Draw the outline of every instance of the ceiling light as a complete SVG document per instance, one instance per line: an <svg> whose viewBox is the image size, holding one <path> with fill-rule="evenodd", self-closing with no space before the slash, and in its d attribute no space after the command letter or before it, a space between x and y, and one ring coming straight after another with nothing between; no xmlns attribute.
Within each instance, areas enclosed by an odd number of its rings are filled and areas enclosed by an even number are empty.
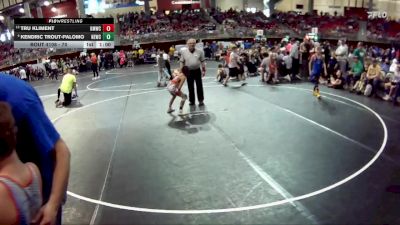
<svg viewBox="0 0 400 225"><path fill-rule="evenodd" d="M3 21L5 19L4 16L0 15L0 21Z"/></svg>
<svg viewBox="0 0 400 225"><path fill-rule="evenodd" d="M22 13L26 12L25 11L24 8L19 8L19 12Z"/></svg>
<svg viewBox="0 0 400 225"><path fill-rule="evenodd" d="M43 5L45 6L49 6L50 5L49 1L44 1Z"/></svg>
<svg viewBox="0 0 400 225"><path fill-rule="evenodd" d="M51 10L52 12L56 12L58 10L54 7L52 7Z"/></svg>

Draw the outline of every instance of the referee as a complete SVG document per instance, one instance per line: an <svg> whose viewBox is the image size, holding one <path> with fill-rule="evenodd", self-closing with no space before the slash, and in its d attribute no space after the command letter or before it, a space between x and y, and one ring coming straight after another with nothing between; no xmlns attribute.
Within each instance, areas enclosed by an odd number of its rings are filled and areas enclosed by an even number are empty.
<svg viewBox="0 0 400 225"><path fill-rule="evenodd" d="M195 48L196 43L196 39L189 39L187 42L188 48L181 51L181 56L180 60L181 64L181 68L186 65L189 69L189 76L187 77L187 81L189 93L189 99L190 105L194 105L195 103L194 82L196 82L197 95L199 106L204 106L204 95L203 90L202 77L204 77L206 72L204 51Z"/></svg>

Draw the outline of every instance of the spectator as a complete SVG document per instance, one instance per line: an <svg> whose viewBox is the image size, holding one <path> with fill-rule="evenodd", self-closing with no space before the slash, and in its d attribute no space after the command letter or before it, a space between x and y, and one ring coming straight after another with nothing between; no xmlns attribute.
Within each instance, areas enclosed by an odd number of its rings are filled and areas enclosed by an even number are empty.
<svg viewBox="0 0 400 225"><path fill-rule="evenodd" d="M328 41L325 41L323 45L323 51L325 60L325 64L328 65L330 57L331 57L331 53L330 44Z"/></svg>
<svg viewBox="0 0 400 225"><path fill-rule="evenodd" d="M19 71L20 79L25 80L23 81L28 81L28 79L25 69L22 67L21 66Z"/></svg>
<svg viewBox="0 0 400 225"><path fill-rule="evenodd" d="M91 60L91 68L93 73L93 77L92 80L96 80L100 78L99 76L98 69L98 60L95 53L91 53L90 62Z"/></svg>
<svg viewBox="0 0 400 225"><path fill-rule="evenodd" d="M388 72L389 73L390 66L390 62L389 58L385 58L383 62L382 60L381 67L383 73L384 71L385 76Z"/></svg>
<svg viewBox="0 0 400 225"><path fill-rule="evenodd" d="M360 79L356 82L355 83L351 90L350 91L350 92L354 92L358 94L359 95L363 93L364 93L366 85L366 72L363 72L361 75Z"/></svg>
<svg viewBox="0 0 400 225"><path fill-rule="evenodd" d="M358 58L359 61L363 64L364 64L364 59L366 56L366 51L364 47L362 42L358 42L357 46L358 47L354 50L353 55Z"/></svg>
<svg viewBox="0 0 400 225"><path fill-rule="evenodd" d="M290 55L292 59L292 69L291 73L293 78L298 78L300 79L299 75L298 77L299 71L299 64L300 66L299 57L299 41L297 41L294 39L291 40L292 44L290 54Z"/></svg>
<svg viewBox="0 0 400 225"><path fill-rule="evenodd" d="M165 68L166 68L168 73L170 77L170 80L172 80L173 76L172 78L171 67L170 62L170 58L169 54L165 53L164 49L162 52L162 56L165 62Z"/></svg>
<svg viewBox="0 0 400 225"><path fill-rule="evenodd" d="M174 45L173 47L172 45L169 49L169 53L170 59L174 59L175 49Z"/></svg>
<svg viewBox="0 0 400 225"><path fill-rule="evenodd" d="M102 68L106 69L105 68L105 54L102 49L99 54L100 61L98 70L101 71Z"/></svg>
<svg viewBox="0 0 400 225"><path fill-rule="evenodd" d="M393 59L392 62L391 67L390 65L389 72L391 73L395 73L397 69L399 61L397 59Z"/></svg>
<svg viewBox="0 0 400 225"><path fill-rule="evenodd" d="M328 71L328 76L330 77L334 76L335 78L336 74L336 70L338 69L338 63L336 57L335 52L333 52L332 51L331 56L328 62L328 68L326 69L328 69L327 73Z"/></svg>
<svg viewBox="0 0 400 225"><path fill-rule="evenodd" d="M389 92L386 96L383 97L384 100L389 101L387 100L392 100L395 105L397 102L397 98L399 97L400 87L400 64L398 61L397 63L397 67L390 81L391 82L386 83L385 85L385 89L390 91Z"/></svg>
<svg viewBox="0 0 400 225"><path fill-rule="evenodd" d="M367 83L371 85L372 85L372 90L371 95L377 96L377 91L381 82L382 79L381 74L381 68L378 64L378 63L377 59L373 59L372 63L373 64L369 66L367 73Z"/></svg>
<svg viewBox="0 0 400 225"><path fill-rule="evenodd" d="M167 80L165 75L166 65L166 60L164 59L163 52L160 51L156 58L158 69L158 74L157 87L166 86L166 80ZM164 80L164 85L162 85L162 80Z"/></svg>
<svg viewBox="0 0 400 225"><path fill-rule="evenodd" d="M335 77L332 76L331 78L330 85L329 83L328 87L336 89L342 89L344 88L345 80L342 76L341 72L342 71L338 70Z"/></svg>
<svg viewBox="0 0 400 225"><path fill-rule="evenodd" d="M351 87L360 79L361 75L364 71L363 65L359 57L353 57L354 62L352 65L351 71L350 71L348 76L348 80L346 80L346 86L347 84L349 88Z"/></svg>
<svg viewBox="0 0 400 225"><path fill-rule="evenodd" d="M57 61L53 59L51 63L50 62L51 74L51 78L53 81L54 77L57 81L58 79L58 67L56 62Z"/></svg>
<svg viewBox="0 0 400 225"><path fill-rule="evenodd" d="M302 66L301 71L301 76L302 78L306 78L309 77L309 69L308 64L309 66L310 53L312 46L309 37L305 37L303 41L300 46L300 53L301 53L300 57Z"/></svg>
<svg viewBox="0 0 400 225"><path fill-rule="evenodd" d="M294 79L294 75L292 73L293 70L292 69L293 64L292 57L285 51L282 59L285 65L284 72L282 75L290 82L292 78L291 79L291 75L292 75ZM293 47L294 46L290 47L293 48Z"/></svg>
<svg viewBox="0 0 400 225"><path fill-rule="evenodd" d="M126 66L127 61L125 52L123 51L125 50L121 50L119 53L119 60L120 68L124 67L125 66Z"/></svg>
<svg viewBox="0 0 400 225"><path fill-rule="evenodd" d="M76 70L79 70L79 66L77 58L75 57L72 61L72 68Z"/></svg>
<svg viewBox="0 0 400 225"><path fill-rule="evenodd" d="M29 224L37 216L42 204L42 197L41 190L42 182L39 170L35 164L31 163L22 163L16 152L16 136L17 130L15 126L15 120L12 114L11 109L9 104L5 102L0 102L0 200L0 224Z"/></svg>
<svg viewBox="0 0 400 225"><path fill-rule="evenodd" d="M120 55L118 51L116 50L113 54L113 68L117 68L117 66L119 63L119 55Z"/></svg>
<svg viewBox="0 0 400 225"><path fill-rule="evenodd" d="M206 43L203 50L205 54L205 58L207 59L211 59L212 55L212 51L209 43L207 41Z"/></svg>
<svg viewBox="0 0 400 225"><path fill-rule="evenodd" d="M346 80L347 78L347 68L348 60L347 62L348 52L348 47L345 43L344 40L339 40L338 42L338 46L335 52L336 57L338 61L339 68L341 72L343 77L345 77Z"/></svg>

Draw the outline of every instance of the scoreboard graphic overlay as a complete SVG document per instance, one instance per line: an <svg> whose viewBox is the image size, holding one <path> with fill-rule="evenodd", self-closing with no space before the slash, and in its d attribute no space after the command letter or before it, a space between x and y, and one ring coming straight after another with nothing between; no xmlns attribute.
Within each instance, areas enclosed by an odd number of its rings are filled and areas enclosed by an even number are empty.
<svg viewBox="0 0 400 225"><path fill-rule="evenodd" d="M71 48L88 49L114 49L114 22L113 18L59 18L55 19L51 18L14 18L14 48L52 48L67 49Z"/></svg>

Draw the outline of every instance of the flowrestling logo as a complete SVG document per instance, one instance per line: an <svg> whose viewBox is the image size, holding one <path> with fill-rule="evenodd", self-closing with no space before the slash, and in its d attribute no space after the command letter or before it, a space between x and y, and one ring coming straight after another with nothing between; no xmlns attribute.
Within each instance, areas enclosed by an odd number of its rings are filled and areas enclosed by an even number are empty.
<svg viewBox="0 0 400 225"><path fill-rule="evenodd" d="M387 19L388 15L386 11L370 11L366 12L368 13L368 19Z"/></svg>

